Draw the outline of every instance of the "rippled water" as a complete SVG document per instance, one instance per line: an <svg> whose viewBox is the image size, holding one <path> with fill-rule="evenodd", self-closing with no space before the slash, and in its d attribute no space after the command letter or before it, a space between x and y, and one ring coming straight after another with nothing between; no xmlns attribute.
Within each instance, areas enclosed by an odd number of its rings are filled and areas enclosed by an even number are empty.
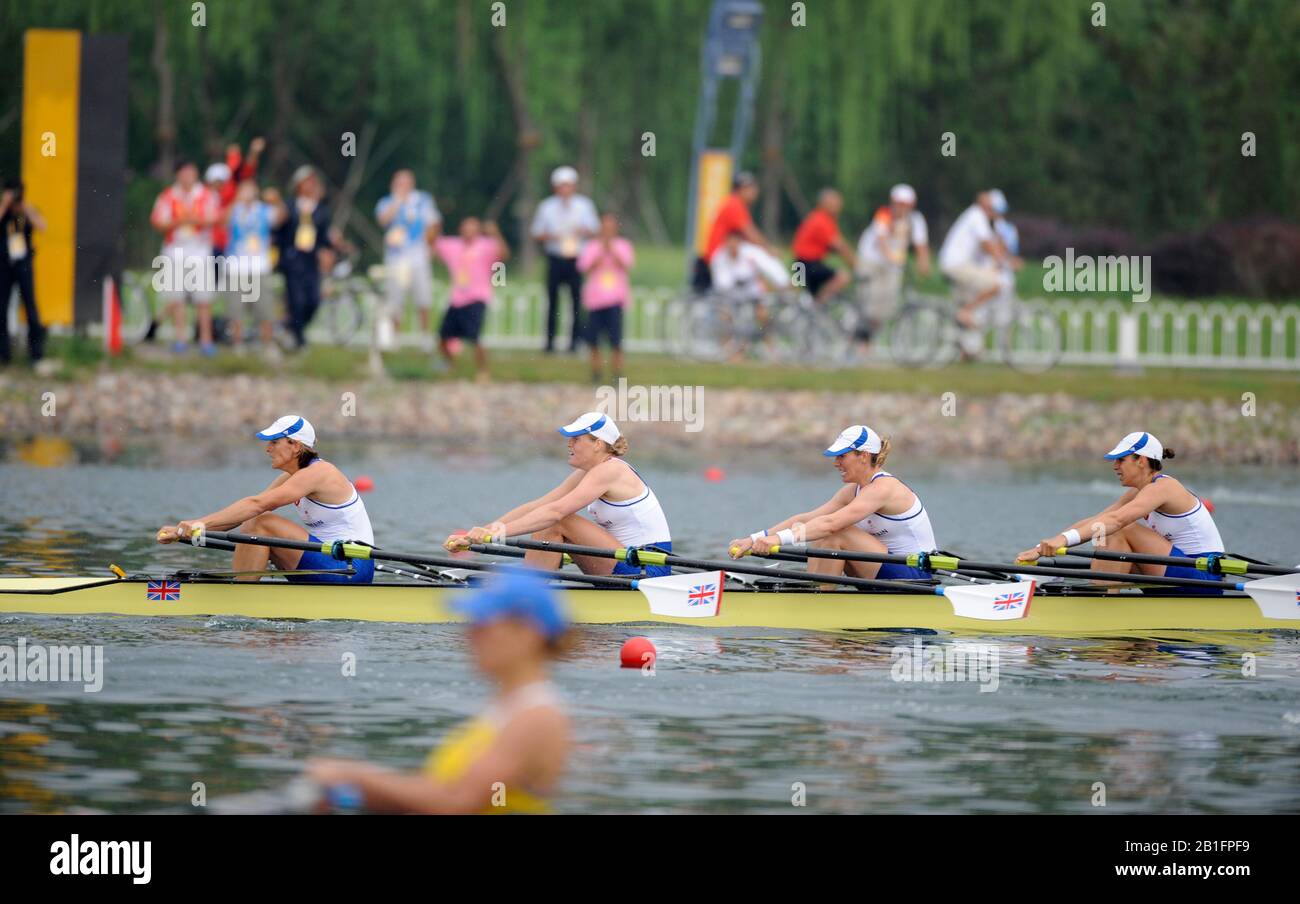
<svg viewBox="0 0 1300 904"><path fill-rule="evenodd" d="M807 810L819 812L1092 812L1096 781L1105 783L1107 812L1292 812L1300 810L1300 638L1291 633L1178 635L1158 640L1002 639L996 692L981 692L978 683L908 683L892 680L893 650L915 642L951 650L950 637L876 633L816 635L763 631L590 627L558 666L557 679L572 707L579 746L557 808L569 812L790 812L796 782L806 789ZM488 693L473 671L461 630L453 626L0 616L0 642L104 645L106 681L98 694L67 684L0 684L0 812L187 810L194 782L203 782L213 803L238 793L282 786L309 754L357 756L413 768L449 727L479 709ZM151 545L147 537L162 521L201 514L270 480L257 450L168 450L166 468L136 450L105 460L94 450L75 450L67 467L43 470L11 456L0 468L0 540L9 572L85 573L112 560L132 570L192 565L199 550ZM1070 465L1048 471L899 462L897 470L925 497L944 545L970 555L1004 557L1081 513L1101 508L1116 491L1104 466ZM517 496L546 489L564 469L559 459L498 461L392 446L336 457L350 473L373 475L378 489L366 498L381 540L400 547L497 514ZM728 479L715 484L670 458L642 466L674 521L675 539L694 553L719 553L724 541L829 495L836 483L827 468L750 460L728 464ZM1231 547L1277 561L1300 562L1300 484L1291 472L1244 472L1227 488L1222 474L1178 472L1219 504L1217 516ZM622 640L646 632L661 651L654 677L616 667ZM345 653L357 656L357 677L340 674Z"/></svg>

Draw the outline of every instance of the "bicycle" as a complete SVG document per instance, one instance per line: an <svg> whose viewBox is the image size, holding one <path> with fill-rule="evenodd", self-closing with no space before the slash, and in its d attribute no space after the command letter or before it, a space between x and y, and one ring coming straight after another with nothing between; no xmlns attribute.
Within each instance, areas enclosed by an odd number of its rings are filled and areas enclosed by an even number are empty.
<svg viewBox="0 0 1300 904"><path fill-rule="evenodd" d="M1036 374L1049 370L1058 362L1063 352L1061 327L1058 318L1042 304L1023 301L1011 290L988 302L976 313L977 329L966 329L958 323L955 298L920 293L910 286L904 286L900 310L883 326L887 344L893 361L906 368L935 367L951 363L955 359L970 360L994 349L1003 362L1018 372Z"/></svg>
<svg viewBox="0 0 1300 904"><path fill-rule="evenodd" d="M342 345L350 342L359 334L364 323L367 300L373 300L375 293L371 282L365 275L354 273L355 258L341 255L321 283L321 305L314 319L322 324L333 343Z"/></svg>

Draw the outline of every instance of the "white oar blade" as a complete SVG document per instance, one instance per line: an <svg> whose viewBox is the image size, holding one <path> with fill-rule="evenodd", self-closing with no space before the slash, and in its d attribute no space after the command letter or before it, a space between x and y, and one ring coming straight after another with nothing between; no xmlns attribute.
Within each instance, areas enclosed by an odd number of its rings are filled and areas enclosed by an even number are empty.
<svg viewBox="0 0 1300 904"><path fill-rule="evenodd" d="M1027 616L1035 588L1035 581L1026 580L1022 582L974 585L950 585L944 587L944 595L951 602L955 616L982 620L997 621L1021 619Z"/></svg>
<svg viewBox="0 0 1300 904"><path fill-rule="evenodd" d="M637 586L647 599L652 613L656 615L683 618L706 618L718 615L723 594L724 576L721 571L686 574L679 574L638 580Z"/></svg>
<svg viewBox="0 0 1300 904"><path fill-rule="evenodd" d="M1244 586L1245 591L1255 600L1265 618L1295 620L1300 618L1300 574L1286 574L1248 582Z"/></svg>

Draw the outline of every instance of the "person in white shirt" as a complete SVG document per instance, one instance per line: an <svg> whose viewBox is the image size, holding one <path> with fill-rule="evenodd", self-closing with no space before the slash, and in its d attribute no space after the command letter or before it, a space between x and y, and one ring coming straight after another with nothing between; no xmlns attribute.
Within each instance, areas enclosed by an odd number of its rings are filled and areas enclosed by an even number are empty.
<svg viewBox="0 0 1300 904"><path fill-rule="evenodd" d="M199 181L198 167L186 159L177 165L175 182L163 190L156 199L150 218L151 225L163 235L162 257L170 259L170 275L160 267L155 269L154 286L170 309L173 320L173 350L179 353L187 350L185 304L187 297L196 305L201 353L208 357L215 354L211 304L213 295L212 288L213 227L220 219L220 203L216 194ZM198 273L198 278L185 281L186 274Z"/></svg>
<svg viewBox="0 0 1300 904"><path fill-rule="evenodd" d="M858 274L868 280L868 306L867 317L871 328L863 331L863 339L897 311L909 248L915 248L919 275L928 276L931 270L928 228L925 218L916 208L917 194L910 185L900 183L891 188L889 204L878 209L868 227L862 232L858 245Z"/></svg>
<svg viewBox="0 0 1300 904"><path fill-rule="evenodd" d="M1006 210L1006 198L996 190L979 192L974 203L960 215L948 232L939 253L939 271L954 283L959 297L965 299L957 314L957 321L967 329L975 328L973 317L977 310L1000 293L1004 285L1000 266L1011 262L1011 257L994 231L993 223L999 213L998 206Z"/></svg>
<svg viewBox="0 0 1300 904"><path fill-rule="evenodd" d="M747 241L743 232L736 230L729 233L713 256L709 266L713 293L724 293L737 301L754 306L755 319L760 330L766 331L771 315L763 301L770 293L790 286L790 274L783 264L764 248ZM730 343L730 356L734 359L742 358L748 345L744 337L732 336ZM720 314L724 319L730 316L730 307L725 303L720 306Z"/></svg>
<svg viewBox="0 0 1300 904"><path fill-rule="evenodd" d="M543 245L548 260L547 281L547 335L545 349L546 353L553 353L558 320L560 286L567 286L570 292L573 315L569 352L576 352L584 334L580 301L582 292L582 276L577 266L577 259L585 241L597 235L600 227L596 206L588 197L577 193L578 173L571 166L561 166L552 173L551 180L554 192L538 206L531 228L532 237Z"/></svg>
<svg viewBox="0 0 1300 904"><path fill-rule="evenodd" d="M376 206L376 220L384 231L386 303L390 314L397 320L409 291L419 312L422 336L429 337L430 313L433 301L433 287L430 248L440 232L442 218L433 197L427 192L417 190L414 173L409 169L400 169L392 175L389 194L382 198Z"/></svg>

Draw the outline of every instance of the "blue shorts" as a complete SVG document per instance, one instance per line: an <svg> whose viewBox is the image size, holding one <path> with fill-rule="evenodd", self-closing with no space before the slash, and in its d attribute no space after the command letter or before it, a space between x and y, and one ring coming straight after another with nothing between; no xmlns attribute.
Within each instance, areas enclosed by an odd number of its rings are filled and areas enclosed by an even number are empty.
<svg viewBox="0 0 1300 904"><path fill-rule="evenodd" d="M1198 579L1203 581L1210 580L1221 580L1221 577L1205 572L1193 567L1169 565L1165 570L1165 576L1169 577ZM1176 588L1181 592L1185 592L1190 595L1222 595L1223 591L1217 588L1204 588L1187 586L1182 588ZM1204 554L1198 553L1194 554L1185 552L1173 545L1168 555L1174 557L1196 558Z"/></svg>
<svg viewBox="0 0 1300 904"><path fill-rule="evenodd" d="M324 583L337 583L368 584L373 582L374 572L374 562L369 559L349 559L339 560L328 554L318 551L304 551L297 566L297 570L335 570L351 566L357 574L351 576L339 574L301 575L286 575L288 582L309 584ZM309 533L308 542L320 544L324 541Z"/></svg>
<svg viewBox="0 0 1300 904"><path fill-rule="evenodd" d="M915 567L893 563L882 563L875 579L884 580L931 580L933 576Z"/></svg>
<svg viewBox="0 0 1300 904"><path fill-rule="evenodd" d="M617 561L611 575L642 577L661 577L670 575L672 571L671 566L663 565L656 565L634 566L624 561ZM671 542L648 544L670 553L672 549Z"/></svg>

